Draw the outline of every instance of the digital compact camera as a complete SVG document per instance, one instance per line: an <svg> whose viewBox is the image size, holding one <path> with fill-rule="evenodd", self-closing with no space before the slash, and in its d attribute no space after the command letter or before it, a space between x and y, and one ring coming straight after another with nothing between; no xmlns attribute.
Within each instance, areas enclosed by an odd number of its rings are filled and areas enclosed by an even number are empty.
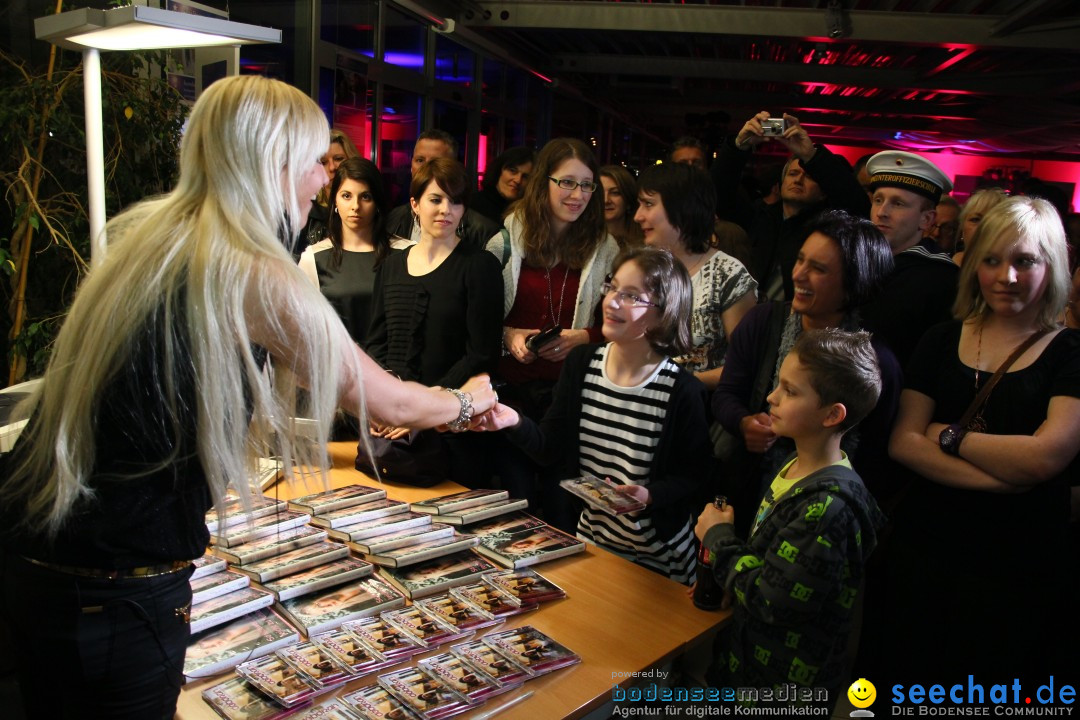
<svg viewBox="0 0 1080 720"><path fill-rule="evenodd" d="M786 126L786 121L782 118L771 118L761 121L762 130L765 136L781 136L785 132Z"/></svg>

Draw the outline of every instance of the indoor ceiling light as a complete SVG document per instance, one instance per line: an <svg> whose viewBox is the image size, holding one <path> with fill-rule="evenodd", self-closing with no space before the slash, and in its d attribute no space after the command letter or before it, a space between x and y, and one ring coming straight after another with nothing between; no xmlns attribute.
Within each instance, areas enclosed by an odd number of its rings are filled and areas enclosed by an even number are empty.
<svg viewBox="0 0 1080 720"><path fill-rule="evenodd" d="M266 43L280 43L281 30L145 6L127 6L107 10L82 8L35 19L35 38L64 48L82 51L87 155L88 213L92 262L97 265L104 257L106 245L105 228L105 170L103 140L100 51L152 50Z"/></svg>
<svg viewBox="0 0 1080 720"><path fill-rule="evenodd" d="M70 49L82 50L88 47L109 51L120 50L182 48L281 42L281 30L220 19L144 6L128 6L107 10L84 8L35 19L36 38Z"/></svg>

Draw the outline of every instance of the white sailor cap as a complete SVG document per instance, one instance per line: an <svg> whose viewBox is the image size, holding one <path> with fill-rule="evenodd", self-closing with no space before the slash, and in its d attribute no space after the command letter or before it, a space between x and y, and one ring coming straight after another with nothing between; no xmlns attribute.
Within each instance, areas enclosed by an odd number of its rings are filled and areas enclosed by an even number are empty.
<svg viewBox="0 0 1080 720"><path fill-rule="evenodd" d="M932 162L919 155L902 151L886 151L877 154L870 158L866 166L867 171L870 176L870 186L872 190L882 186L899 187L916 193L932 200L935 204L939 202L941 195L951 191L953 186L946 174Z"/></svg>

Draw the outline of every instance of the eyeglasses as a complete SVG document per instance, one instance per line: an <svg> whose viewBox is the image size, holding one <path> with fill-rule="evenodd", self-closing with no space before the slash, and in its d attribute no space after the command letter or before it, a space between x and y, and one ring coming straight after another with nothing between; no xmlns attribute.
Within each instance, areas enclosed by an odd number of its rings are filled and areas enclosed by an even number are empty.
<svg viewBox="0 0 1080 720"><path fill-rule="evenodd" d="M549 180L556 183L561 189L571 191L578 187L585 193L592 193L599 187L597 183L589 180L579 182L569 178L558 179L548 176Z"/></svg>
<svg viewBox="0 0 1080 720"><path fill-rule="evenodd" d="M606 282L601 285L601 290L604 296L614 293L617 303L622 307L651 307L662 308L661 304L649 301L636 294L620 291L610 282Z"/></svg>

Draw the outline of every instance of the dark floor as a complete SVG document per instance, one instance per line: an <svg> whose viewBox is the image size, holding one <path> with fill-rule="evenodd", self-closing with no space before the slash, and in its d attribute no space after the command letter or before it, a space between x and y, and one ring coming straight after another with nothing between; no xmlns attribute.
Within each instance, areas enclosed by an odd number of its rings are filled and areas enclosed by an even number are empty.
<svg viewBox="0 0 1080 720"><path fill-rule="evenodd" d="M0 716L5 720L28 720L23 709L21 696L14 674L0 675Z"/></svg>

